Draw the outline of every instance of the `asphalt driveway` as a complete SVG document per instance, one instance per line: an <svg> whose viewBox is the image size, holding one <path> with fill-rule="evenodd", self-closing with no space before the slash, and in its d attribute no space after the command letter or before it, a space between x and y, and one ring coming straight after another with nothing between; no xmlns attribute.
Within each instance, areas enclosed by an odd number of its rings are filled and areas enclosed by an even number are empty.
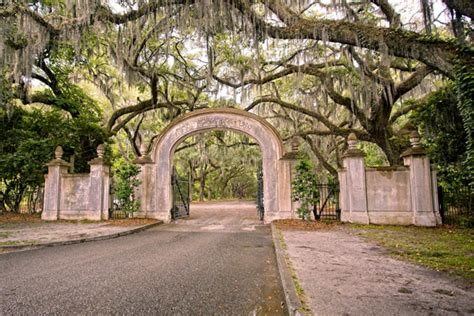
<svg viewBox="0 0 474 316"><path fill-rule="evenodd" d="M237 315L260 314L285 314L284 299L276 264L274 250L269 226L261 225L252 214L255 209L248 208L248 215L243 211L234 212L230 209L213 219L208 217L204 211L200 218L195 210L189 220L171 224L162 225L140 233L115 239L72 245L1 254L0 259L0 314L214 314Z"/></svg>

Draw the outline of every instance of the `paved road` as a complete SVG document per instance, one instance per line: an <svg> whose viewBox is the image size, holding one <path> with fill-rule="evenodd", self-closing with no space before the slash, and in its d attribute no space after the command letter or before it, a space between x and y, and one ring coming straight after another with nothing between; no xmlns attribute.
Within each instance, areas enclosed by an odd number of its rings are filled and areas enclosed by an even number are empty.
<svg viewBox="0 0 474 316"><path fill-rule="evenodd" d="M190 220L160 226L138 234L110 240L12 253L0 254L0 314L183 314L209 314L232 315L267 314L275 315L287 313L282 307L283 295L277 269L269 226L264 226L250 216L243 216L242 211L234 212L228 209L211 219L208 212L199 212L195 209Z"/></svg>

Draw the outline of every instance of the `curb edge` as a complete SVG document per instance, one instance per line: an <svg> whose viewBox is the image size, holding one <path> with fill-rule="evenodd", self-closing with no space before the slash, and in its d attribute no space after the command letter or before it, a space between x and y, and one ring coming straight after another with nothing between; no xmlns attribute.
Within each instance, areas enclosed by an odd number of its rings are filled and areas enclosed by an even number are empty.
<svg viewBox="0 0 474 316"><path fill-rule="evenodd" d="M305 307L301 301L298 297L293 279L286 257L286 252L281 245L280 240L278 234L278 230L272 222L271 225L272 237L274 245L277 261L278 268L282 285L284 292L285 299L288 311L290 316L301 316L312 315L305 311Z"/></svg>
<svg viewBox="0 0 474 316"><path fill-rule="evenodd" d="M116 233L86 238L77 239L61 241L57 241L45 243L35 243L16 245L6 245L0 246L0 250L23 250L34 249L38 248L51 247L75 244L96 241L112 239L136 233L146 230L155 226L161 225L164 221L156 221L158 222L137 227L133 229L123 231Z"/></svg>

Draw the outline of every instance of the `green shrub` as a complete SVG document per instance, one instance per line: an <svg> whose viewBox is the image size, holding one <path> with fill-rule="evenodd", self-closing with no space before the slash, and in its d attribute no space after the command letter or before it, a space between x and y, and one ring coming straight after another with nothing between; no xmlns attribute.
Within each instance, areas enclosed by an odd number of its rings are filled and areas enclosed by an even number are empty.
<svg viewBox="0 0 474 316"><path fill-rule="evenodd" d="M141 183L141 181L137 179L140 170L139 166L129 163L122 159L115 164L114 168L115 196L118 201L118 208L123 211L130 214L136 212L140 209L140 201L135 199L135 190Z"/></svg>
<svg viewBox="0 0 474 316"><path fill-rule="evenodd" d="M316 185L317 183L316 177L313 171L313 166L309 160L300 160L296 166L296 175L294 180L292 183L292 196L294 200L300 202L300 206L297 210L298 217L303 220L309 220L310 218L311 210L313 206L317 201L318 190Z"/></svg>

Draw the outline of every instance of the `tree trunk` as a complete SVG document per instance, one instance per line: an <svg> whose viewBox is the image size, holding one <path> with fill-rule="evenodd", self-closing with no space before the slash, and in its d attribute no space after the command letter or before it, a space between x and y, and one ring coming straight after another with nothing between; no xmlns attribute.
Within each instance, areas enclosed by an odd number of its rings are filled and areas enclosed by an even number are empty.
<svg viewBox="0 0 474 316"><path fill-rule="evenodd" d="M206 180L207 174L207 172L203 170L203 174L202 172L201 176L199 180L200 182L199 197L199 201L204 201L205 187Z"/></svg>

